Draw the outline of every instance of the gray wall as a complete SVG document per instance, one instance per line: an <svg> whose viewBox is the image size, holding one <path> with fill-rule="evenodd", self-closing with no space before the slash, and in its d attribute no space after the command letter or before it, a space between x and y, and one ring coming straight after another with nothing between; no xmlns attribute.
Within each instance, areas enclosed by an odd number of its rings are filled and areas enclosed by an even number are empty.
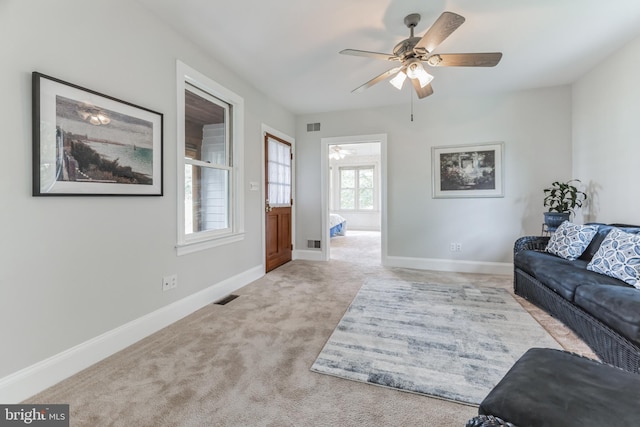
<svg viewBox="0 0 640 427"><path fill-rule="evenodd" d="M0 378L70 348L229 278L262 264L262 201L260 191L248 191L249 182L262 182L261 169L262 123L291 135L295 132L295 117L238 78L220 62L207 56L196 46L186 41L136 3L123 0L92 2L81 0L5 0L0 3L0 122L3 166L0 170L1 217L0 234L0 334L3 343L0 355ZM164 113L164 197L63 197L35 198L31 196L31 71L36 71ZM242 242L180 257L176 256L176 58L180 60L245 98L245 238ZM161 292L162 275L178 274L178 288L170 292Z"/></svg>
<svg viewBox="0 0 640 427"><path fill-rule="evenodd" d="M573 88L573 128L574 176L581 179L587 187L591 200L585 212L585 220L604 222L640 224L640 191L637 186L640 181L640 142L638 138L640 134L640 84L638 80L640 73L640 36L628 44L615 54L601 61L601 65L593 69L577 82Z"/></svg>
<svg viewBox="0 0 640 427"><path fill-rule="evenodd" d="M445 99L436 94L415 104L414 122L410 121L409 105L311 115L298 117L296 137L298 202L297 231L297 247L304 247L307 239L318 240L321 235L321 193L320 172L321 138L381 133L388 134L388 256L396 257L506 263L511 261L513 240L520 235L540 233L543 212L542 189L555 179L568 179L571 175L571 92L568 86L489 96ZM505 143L505 198L433 199L431 187L431 147L501 141ZM321 122L321 132L306 133L306 123ZM449 253L449 242L462 242L462 253ZM383 86L369 90L386 90Z"/></svg>

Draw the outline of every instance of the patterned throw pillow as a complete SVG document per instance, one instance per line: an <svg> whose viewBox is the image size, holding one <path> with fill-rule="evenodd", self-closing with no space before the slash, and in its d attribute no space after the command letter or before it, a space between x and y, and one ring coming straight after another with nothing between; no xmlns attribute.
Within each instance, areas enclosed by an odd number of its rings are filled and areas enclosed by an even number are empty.
<svg viewBox="0 0 640 427"><path fill-rule="evenodd" d="M588 270L607 275L621 280L639 289L640 289L640 235L629 233L613 228L605 238L591 261L587 266Z"/></svg>
<svg viewBox="0 0 640 427"><path fill-rule="evenodd" d="M568 221L564 221L551 236L545 251L553 254L568 260L575 260L582 254L598 231L598 225L580 225L574 224Z"/></svg>

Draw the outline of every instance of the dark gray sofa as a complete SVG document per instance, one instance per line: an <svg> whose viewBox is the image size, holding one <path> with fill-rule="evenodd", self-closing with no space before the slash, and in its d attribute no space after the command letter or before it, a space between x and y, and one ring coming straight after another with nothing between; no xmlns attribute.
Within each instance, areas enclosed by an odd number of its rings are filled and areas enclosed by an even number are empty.
<svg viewBox="0 0 640 427"><path fill-rule="evenodd" d="M598 232L582 255L574 261L569 261L544 251L550 237L536 236L521 237L514 244L514 292L543 309L564 323L589 345L602 361L634 373L640 373L640 290L618 279L587 270L586 266L597 251L604 238L614 226L628 233L640 234L640 227L621 224L598 224Z"/></svg>

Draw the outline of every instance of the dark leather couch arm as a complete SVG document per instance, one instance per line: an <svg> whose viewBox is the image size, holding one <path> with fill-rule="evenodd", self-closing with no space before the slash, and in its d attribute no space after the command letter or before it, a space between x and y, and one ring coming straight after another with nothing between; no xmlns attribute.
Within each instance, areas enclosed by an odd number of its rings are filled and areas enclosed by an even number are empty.
<svg viewBox="0 0 640 427"><path fill-rule="evenodd" d="M489 415L480 415L473 418L466 423L465 427L517 427L513 424L505 421L497 417Z"/></svg>
<svg viewBox="0 0 640 427"><path fill-rule="evenodd" d="M514 255L523 250L537 250L544 251L547 245L550 238L549 236L524 236L516 240L514 244Z"/></svg>

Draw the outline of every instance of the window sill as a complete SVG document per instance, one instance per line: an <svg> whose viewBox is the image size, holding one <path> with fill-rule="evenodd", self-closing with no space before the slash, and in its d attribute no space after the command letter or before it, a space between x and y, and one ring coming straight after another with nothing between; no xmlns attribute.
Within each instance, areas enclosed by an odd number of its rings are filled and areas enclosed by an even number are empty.
<svg viewBox="0 0 640 427"><path fill-rule="evenodd" d="M180 244L176 246L177 255L180 256L204 250L229 244L240 241L244 240L244 233L235 233L235 234L217 238L204 241L195 242L191 243Z"/></svg>

